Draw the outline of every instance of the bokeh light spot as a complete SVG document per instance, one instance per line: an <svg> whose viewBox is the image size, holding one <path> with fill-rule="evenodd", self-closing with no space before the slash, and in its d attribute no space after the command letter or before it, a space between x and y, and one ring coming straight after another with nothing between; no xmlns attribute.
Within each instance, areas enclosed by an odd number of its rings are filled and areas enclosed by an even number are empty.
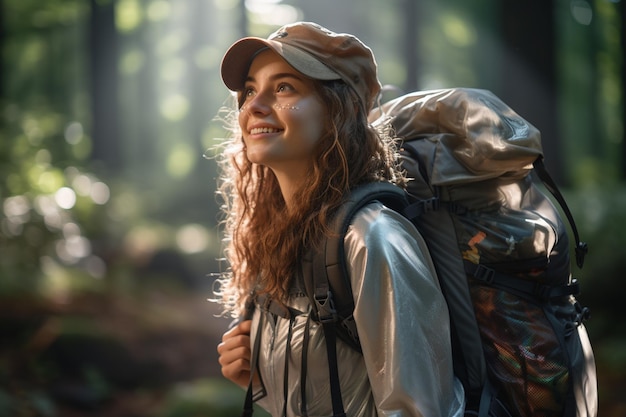
<svg viewBox="0 0 626 417"><path fill-rule="evenodd" d="M173 121L179 121L186 117L188 113L189 107L189 101L184 95L180 94L174 94L164 99L161 103L160 110L163 117L168 120Z"/></svg>
<svg viewBox="0 0 626 417"><path fill-rule="evenodd" d="M92 184L90 192L90 196L93 202L99 205L103 205L107 203L110 197L110 190L106 183L100 182L96 182Z"/></svg>
<svg viewBox="0 0 626 417"><path fill-rule="evenodd" d="M68 143L72 145L78 144L83 138L84 133L83 128L81 124L77 122L73 122L68 125L65 130L65 138Z"/></svg>
<svg viewBox="0 0 626 417"><path fill-rule="evenodd" d="M167 170L169 174L176 178L181 178L186 176L190 172L194 165L194 155L190 147L185 144L176 144L171 152L169 153L167 161Z"/></svg>
<svg viewBox="0 0 626 417"><path fill-rule="evenodd" d="M593 18L593 11L590 4L586 1L582 0L575 0L570 3L570 9L573 19L580 24L587 26L590 25Z"/></svg>
<svg viewBox="0 0 626 417"><path fill-rule="evenodd" d="M209 235L206 229L202 225L194 224L189 224L180 228L176 234L176 242L181 251L190 254L202 252L208 247L209 241Z"/></svg>
<svg viewBox="0 0 626 417"><path fill-rule="evenodd" d="M137 0L119 0L116 5L115 12L115 23L120 32L130 32L134 30L139 26L143 19L141 5Z"/></svg>
<svg viewBox="0 0 626 417"><path fill-rule="evenodd" d="M67 187L60 187L55 194L55 201L59 207L65 209L69 209L73 208L76 202L76 193L71 188Z"/></svg>

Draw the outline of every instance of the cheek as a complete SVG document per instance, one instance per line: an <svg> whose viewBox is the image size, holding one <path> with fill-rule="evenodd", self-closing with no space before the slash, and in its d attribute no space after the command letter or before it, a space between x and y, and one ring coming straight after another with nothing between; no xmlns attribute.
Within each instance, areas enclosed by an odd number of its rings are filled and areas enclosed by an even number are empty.
<svg viewBox="0 0 626 417"><path fill-rule="evenodd" d="M323 134L323 128L321 122L314 119L303 120L299 127L299 130L302 140L311 147L312 147L319 142Z"/></svg>
<svg viewBox="0 0 626 417"><path fill-rule="evenodd" d="M305 112L295 112L293 115L296 122L304 140L312 146L319 142L325 131L326 121L326 115L321 105L317 103L311 107Z"/></svg>
<svg viewBox="0 0 626 417"><path fill-rule="evenodd" d="M247 119L248 121L247 113L244 111L240 111L238 115L238 123L240 132L239 133L244 144L245 146L245 136L244 127L247 126Z"/></svg>
<svg viewBox="0 0 626 417"><path fill-rule="evenodd" d="M312 133L312 137L314 138L314 145L316 145L320 142L321 142L323 136L325 132L325 130L322 124L321 123L317 125Z"/></svg>
<svg viewBox="0 0 626 417"><path fill-rule="evenodd" d="M238 123L241 130L243 131L243 127L246 125L246 121L247 117L246 118L246 113L247 112L239 110L237 118L238 118Z"/></svg>

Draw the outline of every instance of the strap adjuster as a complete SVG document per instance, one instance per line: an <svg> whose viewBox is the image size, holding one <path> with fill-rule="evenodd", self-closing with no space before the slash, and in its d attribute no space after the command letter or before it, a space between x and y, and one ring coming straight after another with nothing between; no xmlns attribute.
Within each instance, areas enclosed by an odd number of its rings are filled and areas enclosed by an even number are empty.
<svg viewBox="0 0 626 417"><path fill-rule="evenodd" d="M494 282L496 272L492 269L485 266L481 264L477 264L475 269L472 274L475 279L490 285Z"/></svg>
<svg viewBox="0 0 626 417"><path fill-rule="evenodd" d="M317 310L318 318L319 322L323 324L325 323L336 322L338 318L333 299L332 294L329 290L324 294L315 294L314 299L317 306Z"/></svg>
<svg viewBox="0 0 626 417"><path fill-rule="evenodd" d="M414 220L425 213L433 211L439 210L441 203L439 197L432 197L428 199L420 199L409 205L404 208L402 212L409 220Z"/></svg>

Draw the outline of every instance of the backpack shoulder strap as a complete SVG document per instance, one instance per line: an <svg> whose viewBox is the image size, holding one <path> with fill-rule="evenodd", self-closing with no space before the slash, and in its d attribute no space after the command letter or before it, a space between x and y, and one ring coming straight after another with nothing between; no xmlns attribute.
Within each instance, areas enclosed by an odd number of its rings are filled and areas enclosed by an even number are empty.
<svg viewBox="0 0 626 417"><path fill-rule="evenodd" d="M376 199L394 210L402 210L408 203L405 191L390 183L381 183L363 185L351 191L334 217L332 225L332 233L319 248L304 256L302 274L306 291L311 303L315 319L321 323L325 337L328 357L331 399L334 417L345 417L339 381L336 348L336 338L339 337L360 352L360 345L353 317L354 303L343 242L352 219L359 209Z"/></svg>
<svg viewBox="0 0 626 417"><path fill-rule="evenodd" d="M560 205L569 222L573 234L575 239L575 253L576 263L579 268L583 267L585 255L587 254L588 250L587 243L581 241L579 235L574 218L565 200L558 187L546 168L542 157L539 157L533 164L536 173L545 186L553 195Z"/></svg>
<svg viewBox="0 0 626 417"><path fill-rule="evenodd" d="M318 250L309 252L305 257L303 275L306 292L312 302L314 311L319 321L329 320L340 324L341 331L338 335L359 351L358 339L352 318L354 303L343 243L345 236L354 216L359 210L372 201L379 201L395 211L402 211L408 204L406 193L402 188L387 182L378 182L365 184L354 189L349 193L344 202L335 215L332 222L332 234L320 245ZM345 339L346 333L351 341Z"/></svg>

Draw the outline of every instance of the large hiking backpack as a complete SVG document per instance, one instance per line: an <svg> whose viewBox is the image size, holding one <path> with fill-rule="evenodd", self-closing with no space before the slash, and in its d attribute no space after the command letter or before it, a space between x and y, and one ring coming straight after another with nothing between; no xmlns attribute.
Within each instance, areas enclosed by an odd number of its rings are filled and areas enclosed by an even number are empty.
<svg viewBox="0 0 626 417"><path fill-rule="evenodd" d="M327 341L334 415L343 415L334 343L337 336L359 350L358 334L352 316L354 306L343 246L343 241L353 215L367 203L377 199L412 220L427 242L450 313L455 373L464 385L467 401L466 416L566 416L595 417L597 412L596 374L593 355L583 322L589 313L575 299L580 287L571 276L568 235L560 214L539 185L543 183L558 201L570 224L575 240L576 263L581 268L587 246L580 241L575 223L563 198L543 166L540 133L489 91L472 89L445 89L408 94L382 105L370 114L370 123L382 129L390 125L401 147L402 165L411 179L406 191L387 183L369 184L353 191L335 217L335 237L328 238L318 251L307 255L303 274L315 316L323 326Z"/></svg>

